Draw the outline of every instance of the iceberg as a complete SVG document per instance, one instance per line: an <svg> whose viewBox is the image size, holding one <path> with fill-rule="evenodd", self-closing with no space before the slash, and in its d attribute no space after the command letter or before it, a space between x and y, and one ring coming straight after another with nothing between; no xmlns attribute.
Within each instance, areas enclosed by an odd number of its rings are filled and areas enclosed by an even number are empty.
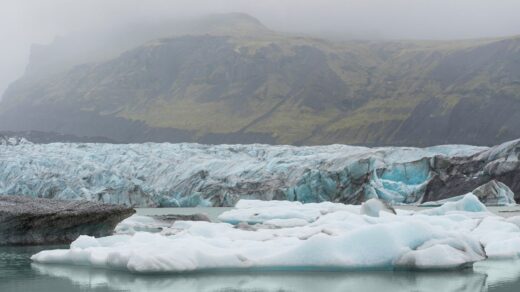
<svg viewBox="0 0 520 292"><path fill-rule="evenodd" d="M361 214L364 214L369 216L378 217L380 212L383 211L391 213L396 214L396 213L395 209L384 202L380 200L373 198L368 200L361 205Z"/></svg>
<svg viewBox="0 0 520 292"><path fill-rule="evenodd" d="M298 147L294 146L244 145L157 144L153 143L124 145L63 143L45 144L21 144L0 147L0 195L15 195L74 200L84 200L140 207L162 207L233 206L242 199L298 201L304 203L337 202L349 204L358 204L373 198L394 204L418 204L463 195L493 180L501 182L513 192L501 192L495 201L513 203L512 193L520 194L520 139L491 148L461 145L449 145L424 148L402 147L385 147L373 148L338 145Z"/></svg>
<svg viewBox="0 0 520 292"><path fill-rule="evenodd" d="M220 222L190 221L176 221L157 232L141 232L134 228L134 232L98 238L82 236L72 243L69 249L46 250L32 256L32 260L37 263L80 265L111 269L124 270L134 273L181 273L212 270L255 271L278 270L297 271L316 270L320 271L374 269L378 270L413 269L460 269L486 259L518 258L520 254L520 228L516 217L506 219L489 212L476 196L469 194L456 202L449 202L440 207L418 212L379 212L375 218L372 213L379 204L372 203L368 213L361 206L327 202L304 204L300 202L240 200L235 208L220 215ZM134 225L142 227L154 223L135 215L121 223L121 230L129 230Z"/></svg>
<svg viewBox="0 0 520 292"><path fill-rule="evenodd" d="M459 211L460 212L488 212L486 206L482 203L480 201L474 194L470 193L463 196L457 198L457 200L451 200L446 202L439 207L434 208L422 211L421 213L429 215L444 215L455 212Z"/></svg>

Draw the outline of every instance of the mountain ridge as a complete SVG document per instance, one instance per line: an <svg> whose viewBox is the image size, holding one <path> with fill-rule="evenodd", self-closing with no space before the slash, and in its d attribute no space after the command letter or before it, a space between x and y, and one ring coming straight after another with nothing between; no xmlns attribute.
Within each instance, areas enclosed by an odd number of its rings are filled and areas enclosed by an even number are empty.
<svg viewBox="0 0 520 292"><path fill-rule="evenodd" d="M335 143L371 145L407 145L420 146L451 143L489 145L520 137L520 37L446 42L428 41L350 41L338 43L326 40L284 34L271 31L250 17L239 14L209 18L206 23L221 23L226 30L210 24L210 33L192 33L156 39L126 51L107 61L77 65L61 73L37 79L24 77L10 86L0 104L0 130L23 130L54 131L82 136L104 136L119 142L137 142L152 141L218 143L253 143L310 145ZM197 29L208 27L202 20Z"/></svg>

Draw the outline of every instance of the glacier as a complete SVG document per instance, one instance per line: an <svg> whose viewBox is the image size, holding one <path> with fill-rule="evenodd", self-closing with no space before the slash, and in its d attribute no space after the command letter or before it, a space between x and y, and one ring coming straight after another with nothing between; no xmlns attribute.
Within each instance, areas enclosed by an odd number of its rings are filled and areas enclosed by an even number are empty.
<svg viewBox="0 0 520 292"><path fill-rule="evenodd" d="M178 144L158 143L116 145L110 144L55 143L49 144L11 143L0 146L0 195L22 195L36 197L94 201L140 207L163 207L234 206L240 199L282 200L319 203L324 201L358 204L372 198L377 198L393 204L416 204L463 195L495 179L510 188L513 194L520 195L520 139L489 148L463 145L447 145L424 148L404 147L386 147L372 148L342 145L316 146L224 145ZM494 202L512 202L498 198ZM506 190L503 194L512 194Z"/></svg>
<svg viewBox="0 0 520 292"><path fill-rule="evenodd" d="M28 141L26 138L17 136L10 136L4 135L0 133L0 146L14 146L24 144L32 144L32 142Z"/></svg>
<svg viewBox="0 0 520 292"><path fill-rule="evenodd" d="M141 232L137 230L155 223L141 216L130 217L121 223L127 232L132 224L139 227L133 232L99 238L81 236L71 244L69 249L45 250L30 257L35 263L80 265L128 271L134 273L179 273L214 270L299 270L420 269L455 269L467 267L485 259L511 259L520 257L520 217L504 218L489 212L476 196L471 193L454 202L449 202L439 207L420 211L405 211L397 209L395 214L383 208L378 211L373 202L365 203L371 205L369 214L363 211L363 206L328 202L304 204L300 202L244 200L239 201L235 208L220 215L220 222L178 221L162 227L160 232Z"/></svg>

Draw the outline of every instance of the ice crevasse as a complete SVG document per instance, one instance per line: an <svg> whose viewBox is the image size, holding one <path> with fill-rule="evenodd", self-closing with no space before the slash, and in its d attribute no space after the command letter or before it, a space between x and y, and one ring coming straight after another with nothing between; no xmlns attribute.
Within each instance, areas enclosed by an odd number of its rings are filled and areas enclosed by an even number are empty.
<svg viewBox="0 0 520 292"><path fill-rule="evenodd" d="M205 222L177 221L157 233L145 232L133 232L100 238L82 236L72 243L69 249L43 251L32 256L34 262L83 265L104 268L125 270L136 273L177 273L210 270L304 270L367 269L450 269L466 267L475 262L490 258L512 258L520 256L520 218L515 217L507 219L492 215L474 194L469 194L457 201L447 203L440 207L417 212L397 210L396 215L374 200L367 201L364 206L325 202L304 204L298 202L241 200L235 208L219 216L220 222ZM136 216L127 220L126 224L150 224L149 219Z"/></svg>

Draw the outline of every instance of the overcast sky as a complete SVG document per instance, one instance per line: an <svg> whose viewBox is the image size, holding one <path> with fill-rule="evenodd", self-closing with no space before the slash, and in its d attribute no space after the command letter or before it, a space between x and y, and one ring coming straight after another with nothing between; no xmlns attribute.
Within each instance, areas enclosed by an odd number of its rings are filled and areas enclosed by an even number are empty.
<svg viewBox="0 0 520 292"><path fill-rule="evenodd" d="M316 35L343 35L359 38L408 39L447 39L488 37L520 34L520 0L87 0L0 0L0 95L10 82L21 75L27 63L31 43L48 44L55 36L88 29L110 29L110 26L150 19L189 17L212 13L239 12L246 12L258 18L269 27L276 30L310 33Z"/></svg>

